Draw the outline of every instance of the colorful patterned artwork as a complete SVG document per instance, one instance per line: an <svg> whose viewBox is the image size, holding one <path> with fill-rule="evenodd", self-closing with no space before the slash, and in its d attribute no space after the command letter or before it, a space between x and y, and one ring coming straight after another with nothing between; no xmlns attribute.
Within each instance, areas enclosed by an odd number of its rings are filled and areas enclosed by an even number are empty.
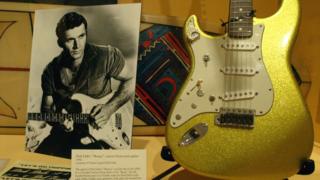
<svg viewBox="0 0 320 180"><path fill-rule="evenodd" d="M142 120L147 125L164 125L171 106L177 93L186 77L190 66L190 60L186 51L182 44L182 29L177 27L161 25L154 25L140 33L139 56L137 74L136 94L135 111L135 116Z"/></svg>

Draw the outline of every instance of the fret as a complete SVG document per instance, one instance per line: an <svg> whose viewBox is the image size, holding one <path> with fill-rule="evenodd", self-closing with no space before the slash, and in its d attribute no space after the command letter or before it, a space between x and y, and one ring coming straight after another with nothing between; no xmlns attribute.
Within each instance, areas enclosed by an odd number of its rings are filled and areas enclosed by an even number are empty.
<svg viewBox="0 0 320 180"><path fill-rule="evenodd" d="M248 10L242 10L244 9L240 10L239 9L235 10L231 13L229 14L240 14L238 13L246 14L250 14L252 11L252 9Z"/></svg>
<svg viewBox="0 0 320 180"><path fill-rule="evenodd" d="M231 18L238 17L242 17L240 16L247 18L251 18L250 15L251 11L245 12L237 11L239 12L236 12L230 13Z"/></svg>
<svg viewBox="0 0 320 180"><path fill-rule="evenodd" d="M249 24L249 23L245 24L229 24L229 29L235 28L239 29L238 28L246 29L244 28L248 29L252 29L252 23Z"/></svg>
<svg viewBox="0 0 320 180"><path fill-rule="evenodd" d="M233 6L235 7L231 7L231 9L240 8L238 7L244 8L248 8L246 7L252 8L252 6Z"/></svg>
<svg viewBox="0 0 320 180"><path fill-rule="evenodd" d="M232 38L236 38L240 39L245 38L249 38L253 35L252 34L251 32L248 32L244 33L235 33L229 34L229 37Z"/></svg>
<svg viewBox="0 0 320 180"><path fill-rule="evenodd" d="M252 0L248 0L238 1L240 0L233 1L231 0L231 3L252 3Z"/></svg>
<svg viewBox="0 0 320 180"><path fill-rule="evenodd" d="M251 3L245 2L242 2L238 3L229 3L233 6L244 5L249 6L253 4Z"/></svg>
<svg viewBox="0 0 320 180"><path fill-rule="evenodd" d="M229 33L236 32L252 32L252 29L246 28L247 29L242 29L236 28L234 29L229 29Z"/></svg>
<svg viewBox="0 0 320 180"><path fill-rule="evenodd" d="M246 8L247 9L252 8L252 5L248 4L250 5L241 5L237 4L239 5L231 5L230 9L235 10L233 9L244 8L242 9Z"/></svg>
<svg viewBox="0 0 320 180"><path fill-rule="evenodd" d="M247 27L251 27L253 22L251 21L246 21L242 20L244 21L237 21L231 22L230 21L229 26L236 26Z"/></svg>
<svg viewBox="0 0 320 180"><path fill-rule="evenodd" d="M229 29L230 30L238 29L243 30L245 29L252 30L252 27L250 26L230 26Z"/></svg>
<svg viewBox="0 0 320 180"><path fill-rule="evenodd" d="M235 17L231 17L231 19L230 23L241 23L252 22L252 18L250 17L237 16Z"/></svg>
<svg viewBox="0 0 320 180"><path fill-rule="evenodd" d="M236 11L231 13L234 14L240 14L238 13L246 14L251 13L251 9L250 11Z"/></svg>
<svg viewBox="0 0 320 180"><path fill-rule="evenodd" d="M252 0L231 0L228 2L232 3L236 3L247 2L252 3Z"/></svg>
<svg viewBox="0 0 320 180"><path fill-rule="evenodd" d="M252 0L230 0L230 2L252 2Z"/></svg>
<svg viewBox="0 0 320 180"><path fill-rule="evenodd" d="M252 1L240 1L234 2L236 1L231 1L230 4L252 4Z"/></svg>
<svg viewBox="0 0 320 180"><path fill-rule="evenodd" d="M230 26L229 24L229 29L240 29L238 28L245 29L252 29L252 26L249 25L245 26L240 25L236 26L232 25L234 26Z"/></svg>
<svg viewBox="0 0 320 180"><path fill-rule="evenodd" d="M248 3L242 4L244 3L240 4L233 4L229 5L232 7L230 7L231 9L240 8L252 8L252 4L246 4Z"/></svg>
<svg viewBox="0 0 320 180"><path fill-rule="evenodd" d="M245 4L252 4L252 2L231 2L230 4L234 5Z"/></svg>
<svg viewBox="0 0 320 180"><path fill-rule="evenodd" d="M252 33L252 31L247 30L249 31L239 31L233 30L235 31L229 31L229 33Z"/></svg>
<svg viewBox="0 0 320 180"><path fill-rule="evenodd" d="M242 33L238 32L232 32L234 33L228 35L231 37L242 38L246 37L250 37L252 33L250 32L240 32Z"/></svg>
<svg viewBox="0 0 320 180"><path fill-rule="evenodd" d="M241 20L243 21L238 20L238 21L229 22L229 25L232 26L243 26L241 25L246 26L250 25L249 26L253 23L253 21L247 20Z"/></svg>
<svg viewBox="0 0 320 180"><path fill-rule="evenodd" d="M231 28L230 27L229 32L234 31L244 32L245 31L250 31L251 33L252 29L250 28Z"/></svg>
<svg viewBox="0 0 320 180"><path fill-rule="evenodd" d="M253 30L252 29L252 27L250 26L229 26L229 30L240 29L244 30L245 29Z"/></svg>
<svg viewBox="0 0 320 180"><path fill-rule="evenodd" d="M252 2L248 1L243 1L239 2L241 1L237 2L231 1L230 4L252 4Z"/></svg>
<svg viewBox="0 0 320 180"><path fill-rule="evenodd" d="M249 26L254 22L249 20L247 21L243 20L241 21L238 20L238 21L229 22L229 26Z"/></svg>

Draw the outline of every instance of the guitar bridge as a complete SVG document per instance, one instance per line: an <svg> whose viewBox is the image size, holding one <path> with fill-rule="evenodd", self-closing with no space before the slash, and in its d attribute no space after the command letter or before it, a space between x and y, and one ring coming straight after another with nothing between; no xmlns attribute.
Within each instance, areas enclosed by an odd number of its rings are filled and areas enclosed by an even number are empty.
<svg viewBox="0 0 320 180"><path fill-rule="evenodd" d="M220 126L230 127L249 128L253 128L254 126L254 110L250 109L230 108L220 108L220 112L216 118L215 121L216 124Z"/></svg>

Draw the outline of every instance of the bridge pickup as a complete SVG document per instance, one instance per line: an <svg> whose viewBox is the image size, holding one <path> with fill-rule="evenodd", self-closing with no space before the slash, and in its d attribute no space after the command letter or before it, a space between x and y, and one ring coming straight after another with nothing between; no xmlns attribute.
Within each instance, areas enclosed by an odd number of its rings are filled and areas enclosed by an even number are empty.
<svg viewBox="0 0 320 180"><path fill-rule="evenodd" d="M254 126L254 110L250 109L242 109L224 108L220 108L220 112L216 118L215 121L216 124L220 126L230 127L249 128L253 128Z"/></svg>

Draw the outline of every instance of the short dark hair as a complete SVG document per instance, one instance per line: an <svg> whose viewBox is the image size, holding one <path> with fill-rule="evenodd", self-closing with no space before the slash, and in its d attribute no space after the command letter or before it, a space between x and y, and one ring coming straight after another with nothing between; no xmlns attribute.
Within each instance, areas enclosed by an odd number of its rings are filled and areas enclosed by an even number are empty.
<svg viewBox="0 0 320 180"><path fill-rule="evenodd" d="M56 30L56 34L58 38L58 43L60 47L62 47L65 40L65 31L72 29L79 26L83 23L87 33L87 22L85 18L81 15L75 12L69 12L62 17L57 24Z"/></svg>

